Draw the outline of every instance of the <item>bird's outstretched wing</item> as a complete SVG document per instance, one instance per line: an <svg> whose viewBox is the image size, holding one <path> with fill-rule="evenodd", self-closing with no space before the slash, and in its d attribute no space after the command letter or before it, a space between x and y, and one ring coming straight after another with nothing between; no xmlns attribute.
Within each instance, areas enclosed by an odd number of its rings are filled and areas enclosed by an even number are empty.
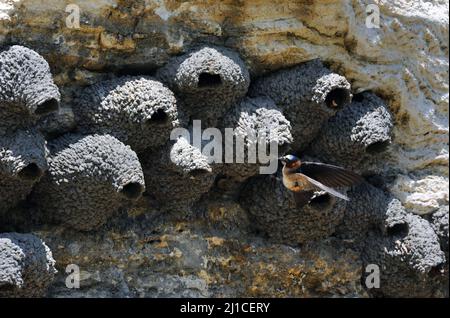
<svg viewBox="0 0 450 318"><path fill-rule="evenodd" d="M300 208L304 206L309 203L314 194L314 191L310 190L304 190L306 191L293 192L294 198L296 205L297 208Z"/></svg>
<svg viewBox="0 0 450 318"><path fill-rule="evenodd" d="M328 187L342 187L355 185L360 183L365 180L359 175L355 173L338 166L331 165L322 163L308 162L303 162L298 172L303 174L311 179L318 181L322 185Z"/></svg>
<svg viewBox="0 0 450 318"><path fill-rule="evenodd" d="M331 194L344 200L349 201L349 198L345 195L325 185L320 182L309 177L305 175L302 176L307 179L313 186L317 188L325 191Z"/></svg>

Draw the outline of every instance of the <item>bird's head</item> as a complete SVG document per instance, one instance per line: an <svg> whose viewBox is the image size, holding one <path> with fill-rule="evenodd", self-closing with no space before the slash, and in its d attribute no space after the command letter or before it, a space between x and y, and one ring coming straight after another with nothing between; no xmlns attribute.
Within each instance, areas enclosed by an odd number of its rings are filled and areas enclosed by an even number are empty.
<svg viewBox="0 0 450 318"><path fill-rule="evenodd" d="M289 155L286 155L279 158L283 165L289 168L295 168L300 166L301 164L301 162L299 158L293 155Z"/></svg>

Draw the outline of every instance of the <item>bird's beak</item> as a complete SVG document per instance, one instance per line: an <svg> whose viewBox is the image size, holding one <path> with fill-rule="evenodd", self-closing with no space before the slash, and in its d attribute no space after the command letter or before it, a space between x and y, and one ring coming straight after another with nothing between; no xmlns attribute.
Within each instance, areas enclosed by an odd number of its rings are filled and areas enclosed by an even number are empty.
<svg viewBox="0 0 450 318"><path fill-rule="evenodd" d="M286 164L286 160L284 156L283 156L278 159L284 164Z"/></svg>

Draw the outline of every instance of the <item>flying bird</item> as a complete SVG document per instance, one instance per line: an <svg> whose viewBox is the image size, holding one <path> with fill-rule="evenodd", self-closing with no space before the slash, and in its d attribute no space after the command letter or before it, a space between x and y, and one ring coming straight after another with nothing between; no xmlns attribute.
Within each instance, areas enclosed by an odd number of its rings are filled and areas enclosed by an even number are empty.
<svg viewBox="0 0 450 318"><path fill-rule="evenodd" d="M332 188L350 186L363 182L363 178L357 174L340 167L323 163L309 162L303 162L294 155L287 155L280 158L283 165L282 173L283 175L283 183L286 188L294 192L294 197L297 207L301 207L307 204L313 196L315 191L322 190L332 195L344 200L350 200L347 196Z"/></svg>

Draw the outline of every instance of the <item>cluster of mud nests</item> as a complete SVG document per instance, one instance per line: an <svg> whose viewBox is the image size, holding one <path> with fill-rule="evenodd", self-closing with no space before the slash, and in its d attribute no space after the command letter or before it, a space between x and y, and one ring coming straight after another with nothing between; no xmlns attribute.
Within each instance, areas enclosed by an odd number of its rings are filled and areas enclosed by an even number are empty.
<svg viewBox="0 0 450 318"><path fill-rule="evenodd" d="M61 225L76 231L95 231L120 214L126 213L136 202L146 197L162 211L183 217L192 216L198 202L210 190L231 192L247 213L255 230L269 240L294 246L333 236L351 243L351 247L360 252L364 264L381 264L381 287L374 295L410 296L430 289L447 258L443 250L448 249L448 210L440 211L428 219L409 213L397 200L375 183L365 183L353 188L342 189L350 198L349 203L319 192L305 207L296 208L292 193L282 186L279 175L264 175L259 173L262 162L249 160L253 145L248 136L263 134L265 143L276 146L279 154L292 153L330 164L337 164L367 176L371 173L370 164L389 149L394 120L384 100L369 91L352 96L350 84L344 76L334 73L320 61L314 60L251 80L246 64L237 53L225 48L210 46L195 47L188 53L173 58L153 76L124 76L97 83L79 90L73 100L74 126L66 131L59 129L57 134L48 133L57 125L50 119L59 111L60 93L45 59L33 50L20 46L11 46L0 50L0 216L3 223L8 222L18 205L26 204L41 223ZM34 234L0 233L0 296L43 296L55 273L54 261L50 249ZM173 130L180 127L192 132L193 120L201 120L203 128L216 127L224 134L227 128L232 128L233 137L243 138L243 164L213 160L185 134L171 138Z"/></svg>

